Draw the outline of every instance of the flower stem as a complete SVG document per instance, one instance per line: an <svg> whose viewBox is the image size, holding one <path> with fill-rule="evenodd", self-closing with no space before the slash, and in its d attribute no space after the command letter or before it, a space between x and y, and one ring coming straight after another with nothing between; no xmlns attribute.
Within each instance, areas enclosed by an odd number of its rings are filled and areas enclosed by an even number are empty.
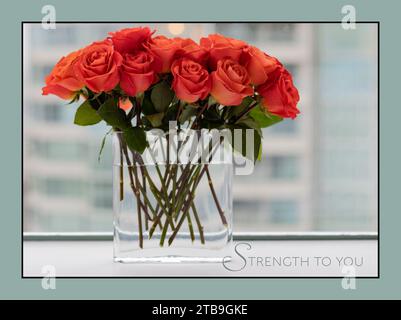
<svg viewBox="0 0 401 320"><path fill-rule="evenodd" d="M254 102L250 104L250 106L241 112L238 116L234 118L235 119L231 121L231 123L235 123L240 120L243 116L247 114L254 108L259 104L257 103L259 102L255 101Z"/></svg>
<svg viewBox="0 0 401 320"><path fill-rule="evenodd" d="M142 182L143 188L146 194L147 191L147 188L146 179L142 174ZM149 220L147 215L145 213L145 230L148 231L149 227ZM147 209L148 205L147 205L146 201L145 203L145 207L147 211Z"/></svg>
<svg viewBox="0 0 401 320"><path fill-rule="evenodd" d="M187 199L182 209L183 213L180 219L168 241L169 246L171 245L182 225L189 211L189 208L195 197L195 192L197 185L199 181L199 169L194 175L192 179L191 178L190 186L192 183L192 187Z"/></svg>
<svg viewBox="0 0 401 320"><path fill-rule="evenodd" d="M135 185L134 183L132 175L132 168L130 164L131 161L130 161L126 146L122 141L120 137L120 149L122 149L126 157L126 159L128 167L131 185L133 191L137 199L137 207L138 223L138 227L139 247L143 249L143 238L142 225L141 208L140 204L141 200L140 199L140 194L137 188L139 186L139 182L136 171L136 168L134 168L135 181Z"/></svg>
<svg viewBox="0 0 401 320"><path fill-rule="evenodd" d="M133 167L130 159L128 154L128 150L126 144L120 140L122 143L122 148L124 155L125 156L129 174L130 181L130 185L132 189L135 196L139 193L139 189L140 185L139 183L138 186L135 186L133 175ZM144 193L144 200L147 205L146 207L141 201L140 197L137 197L137 200L147 216L149 220L153 220L152 219L149 214L147 208L149 207L154 217L156 216L156 213L151 204L146 196L146 193Z"/></svg>
<svg viewBox="0 0 401 320"><path fill-rule="evenodd" d="M120 180L119 185L120 197L120 201L123 201L124 197L124 177L123 170L124 170L123 163L124 165L123 158L123 153L122 149L121 140L120 141L120 166L119 170Z"/></svg>
<svg viewBox="0 0 401 320"><path fill-rule="evenodd" d="M197 225L200 238L202 244L206 243L205 242L204 237L203 227L199 218L198 213L196 208L195 203L193 200L191 204L191 209L195 218L195 221ZM180 168L182 171L184 170L182 166L180 166Z"/></svg>
<svg viewBox="0 0 401 320"><path fill-rule="evenodd" d="M193 212L198 229L201 243L204 244L205 244L204 234L203 229L203 227L199 218L197 210L195 206L194 202L191 203L191 208Z"/></svg>
<svg viewBox="0 0 401 320"><path fill-rule="evenodd" d="M223 224L224 226L228 226L228 224L225 216L220 204L214 188L211 176L209 171L208 164L205 164L205 169L208 180L208 182L213 198L220 216Z"/></svg>
<svg viewBox="0 0 401 320"><path fill-rule="evenodd" d="M143 248L143 239L142 220L141 208L138 200L137 202L137 208L138 222L139 240L139 244L140 248ZM133 170L134 173L136 186L139 186L139 179L137 173L136 167L134 167ZM138 189L137 192L137 198L140 199L140 195Z"/></svg>

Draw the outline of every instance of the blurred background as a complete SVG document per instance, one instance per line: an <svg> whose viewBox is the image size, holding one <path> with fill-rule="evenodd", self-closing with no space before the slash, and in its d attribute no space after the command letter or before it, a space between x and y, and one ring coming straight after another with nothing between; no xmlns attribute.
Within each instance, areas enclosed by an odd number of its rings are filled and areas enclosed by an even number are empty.
<svg viewBox="0 0 401 320"><path fill-rule="evenodd" d="M248 232L275 231L377 231L378 164L377 29L376 24L357 24L356 30L344 30L340 24L264 23L184 24L178 23L146 24L167 36L191 37L195 40L210 33L219 33L244 40L279 58L294 76L294 81L300 92L300 115L295 121L287 120L264 130L263 158L251 176L236 176L234 184L234 231ZM90 23L86 24L57 24L56 30L43 30L40 24L24 24L24 103L23 107L24 125L24 175L23 179L24 197L24 231L37 232L93 232L112 231L112 180L110 139L108 140L100 164L97 160L101 139L107 130L106 126L79 127L72 124L77 104L68 105L54 96L41 96L41 90L46 76L60 57L93 41L103 39L108 32L137 25L131 24Z"/></svg>

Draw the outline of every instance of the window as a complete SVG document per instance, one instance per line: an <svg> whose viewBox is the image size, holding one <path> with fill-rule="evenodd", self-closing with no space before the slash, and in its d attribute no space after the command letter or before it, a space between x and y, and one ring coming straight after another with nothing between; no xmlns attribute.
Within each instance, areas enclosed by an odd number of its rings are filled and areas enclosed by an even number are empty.
<svg viewBox="0 0 401 320"><path fill-rule="evenodd" d="M226 23L228 24L218 24L217 27L217 32L225 35L231 37L246 40L244 39L248 39L248 41L255 41L257 38L257 33L259 29L259 25L250 23L251 24L246 24L241 28L237 28L239 27L235 24L231 23Z"/></svg>
<svg viewBox="0 0 401 320"><path fill-rule="evenodd" d="M76 34L77 29L70 27L66 25L64 26L60 24L57 26L57 30L50 29L46 34L41 29L40 25L32 26L32 40L36 43L38 43L44 46L47 45L62 45L66 44L73 43L77 40L77 32Z"/></svg>
<svg viewBox="0 0 401 320"><path fill-rule="evenodd" d="M217 30L218 32L231 37L242 39L246 41L252 42L264 40L267 40L272 43L290 42L294 41L294 38L296 26L292 24L268 23L250 23L244 24L240 27L236 24L231 23L223 24L217 24Z"/></svg>
<svg viewBox="0 0 401 320"><path fill-rule="evenodd" d="M288 224L293 225L298 222L298 207L296 202L292 200L276 200L271 202L269 207L270 211L270 222L273 224Z"/></svg>
<svg viewBox="0 0 401 320"><path fill-rule="evenodd" d="M29 116L36 121L47 122L47 123L58 122L62 119L62 115L63 111L58 105L54 104L44 103L46 104L35 104L29 111Z"/></svg>
<svg viewBox="0 0 401 320"><path fill-rule="evenodd" d="M112 185L111 181L108 180L96 182L94 185L92 202L94 207L106 209L111 209L112 207L112 199L109 194L110 190L112 189Z"/></svg>
<svg viewBox="0 0 401 320"><path fill-rule="evenodd" d="M76 160L81 157L85 157L85 154L87 149L84 144L72 142L49 141L33 140L31 143L31 150L34 155L47 159L66 161L67 160Z"/></svg>
<svg viewBox="0 0 401 320"><path fill-rule="evenodd" d="M75 179L49 178L51 177L43 179L38 179L37 182L38 190L51 197L81 197L83 189L83 181Z"/></svg>
<svg viewBox="0 0 401 320"><path fill-rule="evenodd" d="M284 120L277 124L269 128L267 128L263 129L263 133L268 137L272 134L277 135L291 135L296 133L297 129L297 122L289 119L284 119Z"/></svg>
<svg viewBox="0 0 401 320"><path fill-rule="evenodd" d="M260 32L262 33L262 37L264 32L269 37L270 41L279 43L284 42L290 42L294 41L296 26L293 24L274 23L272 24L261 24L260 27Z"/></svg>
<svg viewBox="0 0 401 320"><path fill-rule="evenodd" d="M297 157L293 156L273 156L267 160L271 162L270 177L273 179L282 180L280 179L291 180L297 178L298 174L298 161Z"/></svg>
<svg viewBox="0 0 401 320"><path fill-rule="evenodd" d="M32 81L37 81L37 79L40 79L42 81L44 81L46 77L52 70L52 65L43 65L38 63L37 65L32 66L32 69L30 70L31 74Z"/></svg>
<svg viewBox="0 0 401 320"><path fill-rule="evenodd" d="M301 96L300 104L301 114L297 120L286 119L275 126L263 129L263 161L256 164L254 173L250 176L236 176L234 188L234 209L235 231L253 232L288 231L377 231L377 66L376 25L360 24L352 33L344 31L335 24L224 23L219 24L185 24L185 35L197 38L215 32L242 39L258 46L274 50L271 54L277 56L293 74ZM111 154L110 137L107 138L101 161L97 162L101 139L108 129L104 126L89 128L76 128L73 123L76 104L66 106L64 102L39 95L41 89L44 79L60 56L60 50L67 53L113 30L129 26L125 24L60 24L53 30L43 30L39 24L26 26L25 45L30 57L24 65L25 71L30 75L25 83L24 109L24 206L24 231L99 231L112 231ZM166 25L152 26L167 31ZM58 138L52 137L56 126ZM63 171L58 165L63 162Z"/></svg>

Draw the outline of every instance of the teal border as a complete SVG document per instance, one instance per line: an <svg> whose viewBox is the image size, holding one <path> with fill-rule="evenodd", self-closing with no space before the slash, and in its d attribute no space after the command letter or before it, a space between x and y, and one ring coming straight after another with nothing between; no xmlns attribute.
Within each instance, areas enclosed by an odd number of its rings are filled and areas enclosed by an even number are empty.
<svg viewBox="0 0 401 320"><path fill-rule="evenodd" d="M20 87L20 21L41 20L41 7L49 1L24 2L16 0L2 9L1 32L3 41L0 82L2 90L2 121L0 138L3 149L0 170L2 221L0 225L0 248L2 255L0 271L0 298L15 298L57 299L64 298L87 299L226 299L348 299L392 299L401 297L400 284L401 258L397 251L400 237L399 191L401 152L394 141L398 134L398 120L401 116L401 109L398 105L400 65L399 60L401 48L398 38L400 4L393 2L355 1L350 2L309 0L303 1L258 1L254 0L240 1L220 1L204 0L192 3L176 0L153 2L115 1L111 2L89 1L51 1L56 8L58 20L83 20L176 21L180 20L215 21L324 21L341 19L341 7L346 4L355 5L357 12L357 20L376 20L381 22L381 72L380 157L380 205L382 220L380 225L381 243L381 278L374 280L357 280L357 290L342 290L340 279L238 279L171 279L57 280L57 290L42 290L40 279L24 280L20 279L20 226L21 164L20 143L21 135L19 106L21 102Z"/></svg>

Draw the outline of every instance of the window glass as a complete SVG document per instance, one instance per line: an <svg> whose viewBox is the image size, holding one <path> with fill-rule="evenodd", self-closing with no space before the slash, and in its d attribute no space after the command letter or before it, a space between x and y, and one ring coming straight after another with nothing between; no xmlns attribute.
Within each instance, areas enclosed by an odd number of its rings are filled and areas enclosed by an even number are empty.
<svg viewBox="0 0 401 320"><path fill-rule="evenodd" d="M358 24L358 28L347 33L337 24L223 23L219 24L186 24L181 36L197 39L208 34L218 32L228 36L239 38L261 48L271 55L276 56L293 75L301 97L299 106L301 113L296 120L286 119L274 126L263 129L263 160L257 162L253 174L249 176L236 176L234 184L234 231L376 231L377 226L377 27L373 24ZM41 96L44 79L60 57L89 43L104 38L108 32L140 24L57 24L56 30L43 30L39 24L24 24L24 109L24 231L112 231L111 138L107 137L101 161L97 161L101 141L108 128L104 125L89 127L78 127L72 124L77 104L70 104L50 96ZM160 33L170 37L168 24L151 24Z"/></svg>

